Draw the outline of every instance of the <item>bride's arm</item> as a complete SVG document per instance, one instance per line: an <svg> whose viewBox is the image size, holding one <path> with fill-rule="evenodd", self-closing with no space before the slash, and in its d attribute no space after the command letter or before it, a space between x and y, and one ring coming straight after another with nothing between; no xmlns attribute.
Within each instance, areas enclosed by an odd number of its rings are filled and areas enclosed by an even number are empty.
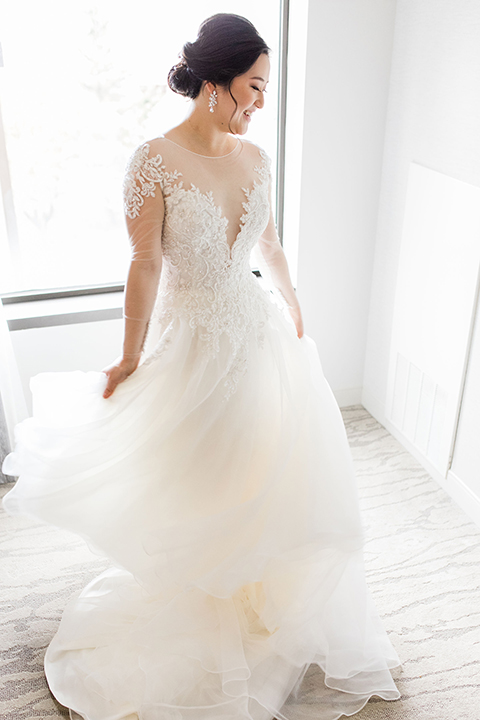
<svg viewBox="0 0 480 720"><path fill-rule="evenodd" d="M164 214L164 204L161 190L157 186L155 191L151 190L152 194L144 198L138 193L136 206L127 210L126 223L132 250L124 297L124 336L122 354L120 358L103 370L108 379L103 398L111 397L117 385L133 373L139 364L151 314L154 306L162 265L162 234ZM133 184L135 191L139 188Z"/></svg>
<svg viewBox="0 0 480 720"><path fill-rule="evenodd" d="M301 338L304 333L302 316L300 307L290 276L287 261L282 246L278 237L272 212L271 211L269 222L265 231L258 241L258 245L272 282L282 296L286 303L295 325L298 337Z"/></svg>

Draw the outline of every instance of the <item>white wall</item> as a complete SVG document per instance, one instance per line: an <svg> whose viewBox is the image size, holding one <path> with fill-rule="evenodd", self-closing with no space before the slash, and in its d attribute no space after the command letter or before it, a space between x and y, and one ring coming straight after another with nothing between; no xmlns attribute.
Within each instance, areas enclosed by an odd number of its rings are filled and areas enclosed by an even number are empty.
<svg viewBox="0 0 480 720"><path fill-rule="evenodd" d="M301 189L300 235L298 265L298 294L302 305L307 332L317 343L325 374L340 404L345 405L361 401L371 278L372 273L390 66L396 6L395 0L310 0L308 13L307 62ZM289 76L290 88L295 87L295 77Z"/></svg>
<svg viewBox="0 0 480 720"><path fill-rule="evenodd" d="M397 0L397 8L379 211L364 380L363 404L381 422L385 422L385 411L393 313L409 168L412 161L476 186L480 186L480 3L475 0Z"/></svg>

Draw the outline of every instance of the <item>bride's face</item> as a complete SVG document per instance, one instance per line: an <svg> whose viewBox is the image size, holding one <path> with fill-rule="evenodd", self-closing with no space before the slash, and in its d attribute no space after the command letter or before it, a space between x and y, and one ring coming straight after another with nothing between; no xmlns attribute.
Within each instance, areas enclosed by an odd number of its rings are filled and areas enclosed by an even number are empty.
<svg viewBox="0 0 480 720"><path fill-rule="evenodd" d="M231 85L231 96L228 88L218 87L218 107L222 109L223 120L228 125L231 132L240 135L245 134L254 112L262 108L264 104L264 95L269 78L270 70L270 62L267 54L261 54L257 60L247 72L234 78ZM236 101L236 107L232 95Z"/></svg>

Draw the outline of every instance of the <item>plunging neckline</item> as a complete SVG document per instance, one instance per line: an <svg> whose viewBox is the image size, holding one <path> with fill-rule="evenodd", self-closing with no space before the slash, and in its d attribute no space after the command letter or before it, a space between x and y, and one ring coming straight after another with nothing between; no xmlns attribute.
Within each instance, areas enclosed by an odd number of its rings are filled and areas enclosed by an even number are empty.
<svg viewBox="0 0 480 720"><path fill-rule="evenodd" d="M259 177L258 181L254 176L251 188L241 187L244 194L244 199L241 203L243 211L239 217L237 229L232 244L229 243L227 230L230 224L230 219L224 212L222 204L216 202L212 191L203 191L190 180L190 188L183 187L183 183L184 173L177 171L177 176L181 179L181 186L177 185L177 191L196 194L208 203L218 217L225 221L225 226L221 234L221 238L227 251L229 261L233 260L235 249L241 239L248 221L251 208L251 202L252 196L258 189L261 184L262 175L261 172L262 167L260 163L254 167L254 171ZM242 141L239 137L236 147L229 153L222 156L204 156L189 150L160 134L159 138L166 140L173 145L197 157L208 160L218 160L231 157L238 149L242 150L244 146ZM264 169L266 165L265 158L262 156L261 161Z"/></svg>
<svg viewBox="0 0 480 720"><path fill-rule="evenodd" d="M237 244L243 232L249 210L249 199L251 194L255 189L257 184L254 178L253 187L249 190L242 187L246 199L241 203L244 211L240 216L238 224L238 230L235 234L231 246L228 240L227 230L230 223L229 219L224 213L222 205L216 203L213 197L213 191L203 192L196 186L192 182L190 189L182 188L186 192L191 191L199 193L204 199L208 201L222 219L226 220L226 225L222 237L228 252L230 262L233 258L233 249ZM229 153L219 156L206 156L188 149L163 135L157 137L167 141L173 145L196 157L208 160L219 160L232 157L238 150L242 151L244 147L241 138L237 138L237 142L235 146ZM182 172L179 176L183 177Z"/></svg>
<svg viewBox="0 0 480 720"><path fill-rule="evenodd" d="M232 261L234 249L237 245L245 229L251 208L251 198L253 193L258 190L259 185L254 178L252 189L248 189L242 188L246 199L242 202L243 212L239 219L238 230L235 235L233 243L230 245L228 241L227 230L230 221L228 217L224 214L222 206L215 202L212 191L204 192L192 183L190 188L183 187L176 189L185 193L191 193L196 194L209 204L216 213L218 217L226 222L225 226L221 235L223 241L230 261Z"/></svg>

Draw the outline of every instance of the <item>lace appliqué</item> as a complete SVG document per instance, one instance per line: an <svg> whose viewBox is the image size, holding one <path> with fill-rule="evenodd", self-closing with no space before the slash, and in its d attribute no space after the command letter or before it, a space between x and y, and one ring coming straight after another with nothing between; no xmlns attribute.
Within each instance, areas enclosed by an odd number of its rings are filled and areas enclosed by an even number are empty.
<svg viewBox="0 0 480 720"><path fill-rule="evenodd" d="M177 172L167 172L162 162L162 156L158 154L152 158L148 158L149 148L148 143L136 149L128 163L123 186L124 208L125 214L131 219L138 217L146 197L155 197L156 182L158 183L163 191L168 191L172 184L176 182L181 174Z"/></svg>
<svg viewBox="0 0 480 720"><path fill-rule="evenodd" d="M229 397L235 390L248 365L248 347L253 338L258 345L263 344L265 324L270 314L270 301L251 271L249 261L251 251L268 222L270 212L268 186L270 177L267 157L262 151L263 164L255 167L256 178L251 189L243 188L246 196L238 234L232 247L227 242L228 219L223 216L221 208L215 204L213 193L200 191L195 185L185 189L179 172L167 172L160 155L148 159L149 148L146 144L133 156L131 177L126 183L126 208L133 213L139 213L145 197L155 192L155 183L159 183L164 193L165 213L162 242L164 261L157 300L150 323L157 322L166 329L176 318L185 320L191 329L198 334L203 352L213 358L226 349L228 357L224 379L225 397ZM169 345L164 338L144 362L150 362L164 352Z"/></svg>
<svg viewBox="0 0 480 720"><path fill-rule="evenodd" d="M143 361L142 364L147 366L162 357L169 347L171 346L173 339L172 335L173 331L173 322L168 325L168 326L161 335L160 339L151 353L148 354Z"/></svg>

